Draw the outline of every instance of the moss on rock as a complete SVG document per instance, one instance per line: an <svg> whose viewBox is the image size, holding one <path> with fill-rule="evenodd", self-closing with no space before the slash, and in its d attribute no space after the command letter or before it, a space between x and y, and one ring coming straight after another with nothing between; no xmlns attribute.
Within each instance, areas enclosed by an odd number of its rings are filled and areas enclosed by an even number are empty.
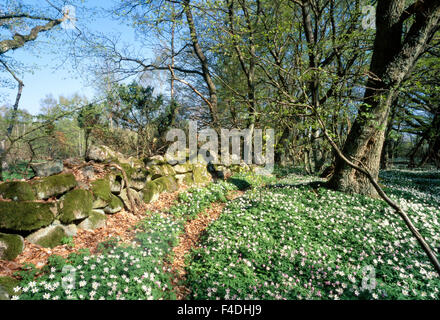
<svg viewBox="0 0 440 320"><path fill-rule="evenodd" d="M152 181L148 182L147 181L146 185L142 191L142 198L145 203L150 203L155 201L158 200L160 194L160 190L158 184Z"/></svg>
<svg viewBox="0 0 440 320"><path fill-rule="evenodd" d="M193 171L193 178L195 183L199 185L202 185L208 183L210 180L211 182L211 176L207 170L206 166L202 165L195 165Z"/></svg>
<svg viewBox="0 0 440 320"><path fill-rule="evenodd" d="M117 196L112 194L110 200L109 204L103 209L105 213L109 214L113 214L118 212L122 210L124 208L124 204L122 200Z"/></svg>
<svg viewBox="0 0 440 320"><path fill-rule="evenodd" d="M157 155L156 156L148 157L150 158L145 158L144 161L145 165L150 166L159 165L167 163L163 156Z"/></svg>
<svg viewBox="0 0 440 320"><path fill-rule="evenodd" d="M57 196L63 194L77 186L77 183L73 174L60 174L33 181L32 184L35 190L38 199L47 199L53 196Z"/></svg>
<svg viewBox="0 0 440 320"><path fill-rule="evenodd" d="M153 165L149 167L149 172L152 177L153 180L161 177L166 175L166 173L164 171L162 166L160 165Z"/></svg>
<svg viewBox="0 0 440 320"><path fill-rule="evenodd" d="M174 177L177 179L178 184L184 184L188 186L191 186L194 182L193 178L193 174L191 173L188 173L184 174L178 174Z"/></svg>
<svg viewBox="0 0 440 320"><path fill-rule="evenodd" d="M109 202L111 197L111 192L110 179L108 178L102 178L104 179L99 179L92 182L91 185L91 191L92 191L95 198L96 199L101 199L107 202Z"/></svg>
<svg viewBox="0 0 440 320"><path fill-rule="evenodd" d="M165 176L154 180L155 183L158 184L160 193L161 192L173 192L178 190L178 186L176 181L174 177L170 176Z"/></svg>
<svg viewBox="0 0 440 320"><path fill-rule="evenodd" d="M64 196L60 205L60 210L59 219L62 223L67 224L74 222L76 220L83 219L88 217L92 209L93 201L93 196L89 191L81 189L77 189L72 191L71 191Z"/></svg>
<svg viewBox="0 0 440 320"><path fill-rule="evenodd" d="M0 201L0 229L4 229L16 231L31 231L50 225L53 221L57 213L56 204L52 203L26 202L10 202Z"/></svg>
<svg viewBox="0 0 440 320"><path fill-rule="evenodd" d="M187 173L192 171L193 169L192 163L186 162L182 164L178 164L174 166L173 167L175 172L179 174Z"/></svg>
<svg viewBox="0 0 440 320"><path fill-rule="evenodd" d="M15 288L19 285L20 281L14 278L5 276L4 277L0 277L0 300L9 300L10 295L11 296L19 294L15 292L14 291L14 287Z"/></svg>
<svg viewBox="0 0 440 320"><path fill-rule="evenodd" d="M107 218L104 212L105 211L97 210L92 210L88 218L81 222L78 226L78 228L86 230L93 230L95 229L104 227Z"/></svg>
<svg viewBox="0 0 440 320"><path fill-rule="evenodd" d="M67 235L63 226L58 225L54 226L51 226L41 229L25 238L30 242L48 248L52 248L61 244L62 244L62 239L67 236Z"/></svg>
<svg viewBox="0 0 440 320"><path fill-rule="evenodd" d="M15 181L11 182L7 182L0 184L0 196L5 199L10 199L16 201L29 201L36 200L36 195L34 190L30 184L26 182L22 181Z"/></svg>
<svg viewBox="0 0 440 320"><path fill-rule="evenodd" d="M24 247L24 243L23 239L20 235L0 233L0 260L12 260L14 259L23 251Z"/></svg>

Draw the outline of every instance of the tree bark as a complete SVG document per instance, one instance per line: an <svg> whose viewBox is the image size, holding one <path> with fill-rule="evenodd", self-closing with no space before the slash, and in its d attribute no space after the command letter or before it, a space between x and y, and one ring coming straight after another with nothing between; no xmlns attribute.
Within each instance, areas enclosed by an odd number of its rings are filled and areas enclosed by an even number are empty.
<svg viewBox="0 0 440 320"><path fill-rule="evenodd" d="M402 81L410 72L417 60L424 51L438 26L440 18L440 1L436 0L419 1L405 10L405 0L379 0L376 13L376 33L370 70L370 74L364 96L364 104L360 107L358 115L348 136L342 152L352 161L364 163L374 179L378 178L381 154L384 141L384 133L392 102ZM358 193L378 198L378 193L366 176L361 174L339 158L336 162L335 172L328 184L331 188L348 193ZM415 16L415 20L402 42L403 28L403 22L411 16Z"/></svg>
<svg viewBox="0 0 440 320"><path fill-rule="evenodd" d="M201 65L203 77L208 89L209 95L210 97L208 105L211 115L213 125L215 128L219 128L219 122L217 106L218 102L217 91L215 84L211 76L209 69L209 65L208 60L205 55L200 45L197 34L195 24L190 5L190 0L185 0L183 3L184 10L187 20L188 25L190 32L191 41L193 46L194 51Z"/></svg>

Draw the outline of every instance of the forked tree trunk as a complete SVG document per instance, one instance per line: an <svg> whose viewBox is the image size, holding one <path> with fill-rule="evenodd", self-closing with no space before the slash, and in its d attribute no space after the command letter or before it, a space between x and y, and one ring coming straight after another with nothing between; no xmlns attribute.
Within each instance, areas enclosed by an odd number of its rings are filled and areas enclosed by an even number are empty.
<svg viewBox="0 0 440 320"><path fill-rule="evenodd" d="M383 145L387 120L390 112L391 104L401 83L409 74L415 63L425 49L439 24L440 16L440 1L434 0L417 1L410 7L405 9L405 0L380 0L377 5L376 22L376 35L370 69L370 76L367 82L364 98L365 105L360 108L359 113L348 136L343 149L343 153L356 164L363 163L369 170L373 176L377 180L379 172L381 153ZM378 196L377 192L367 178L349 166L339 158L336 162L335 173L329 181L329 186L337 190L349 193L357 193L374 197ZM403 22L411 16L415 16L414 22L402 42Z"/></svg>

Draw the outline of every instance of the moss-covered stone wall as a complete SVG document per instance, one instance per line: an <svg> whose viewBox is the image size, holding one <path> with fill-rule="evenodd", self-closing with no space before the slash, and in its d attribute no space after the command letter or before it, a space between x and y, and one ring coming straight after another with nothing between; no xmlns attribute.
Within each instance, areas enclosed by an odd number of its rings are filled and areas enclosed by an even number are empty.
<svg viewBox="0 0 440 320"><path fill-rule="evenodd" d="M127 187L134 197L146 203L156 201L161 193L177 191L181 185L193 186L207 184L214 178L222 178L235 171L248 167L235 165L228 168L220 165L208 165L202 162L194 164L189 161L187 156L186 163L171 165L160 155L145 159L126 158L119 153L115 152L104 146L92 146L88 156L87 175L93 175L93 163L115 163L123 168L128 179L128 185L124 182L123 175L115 168L111 168L105 176L84 183L76 180L75 175L67 170L61 173L47 177L36 178L28 181L17 181L0 183L0 259L9 260L15 259L23 250L23 236L28 241L46 247L53 247L59 245L64 237L75 235L78 228L91 230L105 226L106 214L116 214L130 205L127 199Z"/></svg>

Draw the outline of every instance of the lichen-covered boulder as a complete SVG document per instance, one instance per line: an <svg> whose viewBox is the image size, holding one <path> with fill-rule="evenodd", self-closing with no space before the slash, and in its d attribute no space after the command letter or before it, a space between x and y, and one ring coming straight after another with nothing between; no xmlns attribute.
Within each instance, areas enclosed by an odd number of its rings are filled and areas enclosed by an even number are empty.
<svg viewBox="0 0 440 320"><path fill-rule="evenodd" d="M69 192L64 196L62 198L59 205L60 209L59 215L58 219L64 224L68 224L78 220L83 219L88 217L92 209L93 201L93 197L91 193L87 190L80 189L76 189Z"/></svg>
<svg viewBox="0 0 440 320"><path fill-rule="evenodd" d="M0 201L0 229L15 231L31 231L50 225L54 220L54 219L57 214L57 208L56 203L50 203L28 202Z"/></svg>
<svg viewBox="0 0 440 320"><path fill-rule="evenodd" d="M32 181L32 185L35 190L38 199L47 199L53 196L58 196L63 194L77 186L77 183L73 174L60 174Z"/></svg>
<svg viewBox="0 0 440 320"><path fill-rule="evenodd" d="M173 167L169 164L164 164L163 166L162 164L162 169L166 176L173 176L177 173L176 172Z"/></svg>
<svg viewBox="0 0 440 320"><path fill-rule="evenodd" d="M35 163L31 164L31 167L37 177L46 177L57 174L61 173L63 171L64 167L62 160L55 160L53 161L49 161L41 163Z"/></svg>
<svg viewBox="0 0 440 320"><path fill-rule="evenodd" d="M0 301L3 300L10 300L11 297L18 294L14 292L14 288L15 288L19 285L20 281L16 279L9 277L0 277Z"/></svg>
<svg viewBox="0 0 440 320"><path fill-rule="evenodd" d="M181 174L191 172L193 169L192 163L186 162L182 164L177 164L173 166L174 170L177 174Z"/></svg>
<svg viewBox="0 0 440 320"><path fill-rule="evenodd" d="M142 198L145 203L150 203L155 201L158 200L160 193L160 188L158 184L152 181L148 182L147 182L145 187L144 188L140 193L142 194Z"/></svg>
<svg viewBox="0 0 440 320"><path fill-rule="evenodd" d="M33 233L26 237L26 240L34 244L40 245L40 246L48 248L52 248L61 244L63 238L68 237L63 226L57 225L53 225L48 227L41 229Z"/></svg>
<svg viewBox="0 0 440 320"><path fill-rule="evenodd" d="M78 226L78 228L86 230L93 230L99 228L101 228L105 226L107 217L105 214L103 210L94 210L90 213L89 217L82 221Z"/></svg>
<svg viewBox="0 0 440 320"><path fill-rule="evenodd" d="M187 173L183 174L176 174L175 177L176 179L178 184L181 185L186 184L184 185L190 186L194 184L193 175L192 173Z"/></svg>
<svg viewBox="0 0 440 320"><path fill-rule="evenodd" d="M148 166L149 166L159 165L164 164L168 162L164 159L164 157L160 155L156 155L156 156L149 157L144 159L144 163Z"/></svg>
<svg viewBox="0 0 440 320"><path fill-rule="evenodd" d="M125 172L128 180L129 187L138 190L142 190L145 185L145 184L149 179L149 173L146 169L142 167L134 166L134 167L126 163L121 163L120 165ZM122 177L123 179L122 173L118 173L118 177L122 180Z"/></svg>
<svg viewBox="0 0 440 320"><path fill-rule="evenodd" d="M92 145L87 152L86 159L88 161L93 160L91 161L102 162L113 158L117 158L117 153L105 146L100 146Z"/></svg>
<svg viewBox="0 0 440 320"><path fill-rule="evenodd" d="M149 166L149 171L151 175L152 179L153 180L159 178L163 176L165 176L165 174L162 169L162 166L158 165L151 165L153 166Z"/></svg>
<svg viewBox="0 0 440 320"><path fill-rule="evenodd" d="M153 180L155 183L159 185L159 188L160 192L173 192L178 190L178 186L176 181L174 177L170 176L166 176Z"/></svg>
<svg viewBox="0 0 440 320"><path fill-rule="evenodd" d="M172 176L176 174L176 172L172 166L168 164L164 164L162 165L154 165L149 167L149 171L153 180L164 176Z"/></svg>
<svg viewBox="0 0 440 320"><path fill-rule="evenodd" d="M195 184L200 185L206 184L207 183L211 181L211 177L212 177L209 173L206 166L204 165L194 165L193 173L193 177Z"/></svg>
<svg viewBox="0 0 440 320"><path fill-rule="evenodd" d="M122 200L117 196L112 194L110 198L110 202L109 203L103 210L106 214L113 214L119 212L124 209L124 204Z"/></svg>
<svg viewBox="0 0 440 320"><path fill-rule="evenodd" d="M7 182L0 184L0 196L4 199L10 199L16 201L29 201L36 200L36 195L34 190L30 184L26 182L22 181L15 181L11 182Z"/></svg>
<svg viewBox="0 0 440 320"><path fill-rule="evenodd" d="M8 234L0 233L0 260L12 260L16 258L23 250L24 248L24 242L23 238L19 235L12 234Z"/></svg>
<svg viewBox="0 0 440 320"><path fill-rule="evenodd" d="M121 193L119 197L121 198L126 208L127 208L130 210L132 210L131 204L127 194L127 188L121 192ZM141 203L141 199L139 193L135 190L130 188L129 191L132 198L135 203Z"/></svg>

